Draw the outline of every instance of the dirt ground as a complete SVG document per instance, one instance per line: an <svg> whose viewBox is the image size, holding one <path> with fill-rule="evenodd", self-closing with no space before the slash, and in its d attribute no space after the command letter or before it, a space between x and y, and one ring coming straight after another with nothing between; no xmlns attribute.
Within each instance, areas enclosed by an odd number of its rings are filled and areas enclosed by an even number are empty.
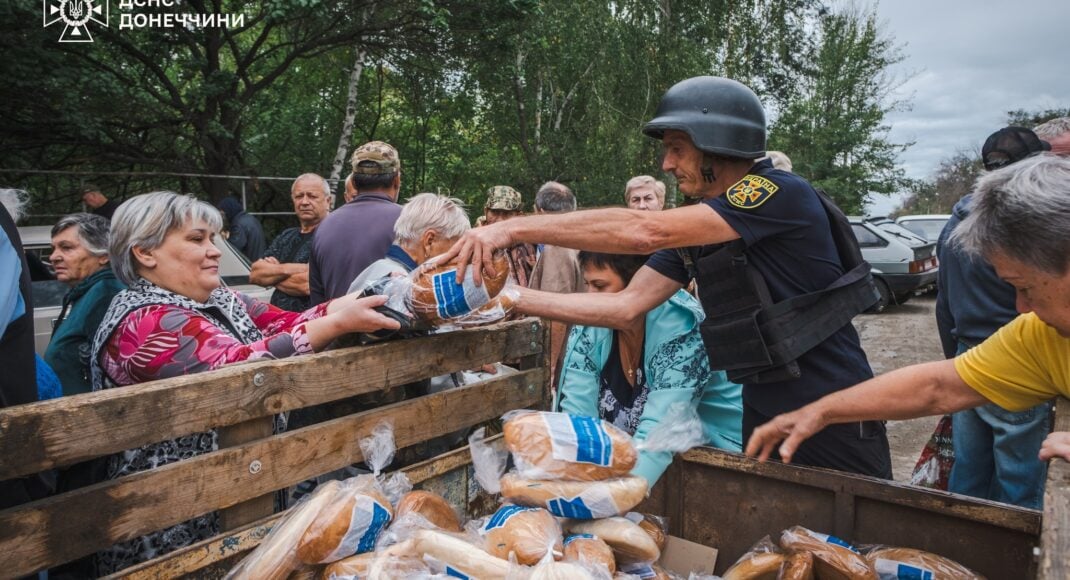
<svg viewBox="0 0 1070 580"><path fill-rule="evenodd" d="M860 315L853 320L860 334L862 345L876 374L881 374L901 367L943 358L935 322L935 293L923 296L915 297L903 305L890 307L882 314ZM893 475L896 481L908 481L920 451L931 435L938 418L932 417L905 421L889 422L889 437L892 457Z"/></svg>

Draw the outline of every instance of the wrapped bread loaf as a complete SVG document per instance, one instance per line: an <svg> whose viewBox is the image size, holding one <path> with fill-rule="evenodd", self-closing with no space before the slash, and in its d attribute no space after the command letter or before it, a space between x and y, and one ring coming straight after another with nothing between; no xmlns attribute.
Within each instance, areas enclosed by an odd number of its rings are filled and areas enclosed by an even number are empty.
<svg viewBox="0 0 1070 580"><path fill-rule="evenodd" d="M643 477L631 476L591 482L585 481L545 480L522 479L513 472L502 477L500 481L502 496L514 503L527 506L543 507L556 516L579 519L596 519L621 515L640 503L647 494L647 482Z"/></svg>
<svg viewBox="0 0 1070 580"><path fill-rule="evenodd" d="M851 580L878 580L877 573L865 558L848 543L835 537L815 532L801 526L796 526L782 533L780 543L785 550L810 552L814 556L815 575L819 578L825 578Z"/></svg>
<svg viewBox="0 0 1070 580"><path fill-rule="evenodd" d="M422 560L414 556L394 556L369 552L350 557L330 564L325 567L320 577L324 580L365 580L373 575L373 571L388 578L420 577L431 573Z"/></svg>
<svg viewBox="0 0 1070 580"><path fill-rule="evenodd" d="M776 580L786 559L784 554L777 552L748 552L727 570L722 576L723 580Z"/></svg>
<svg viewBox="0 0 1070 580"><path fill-rule="evenodd" d="M511 505L504 505L488 519L481 531L485 539L487 552L494 556L507 560L512 552L518 563L525 565L535 565L545 556L548 550L552 550L556 556L560 556L563 550L561 538L562 532L557 520L547 511L540 508Z"/></svg>
<svg viewBox="0 0 1070 580"><path fill-rule="evenodd" d="M597 569L606 568L612 576L616 571L616 563L612 550L602 539L590 534L573 534L564 540L564 551L563 562L575 562L588 565Z"/></svg>
<svg viewBox="0 0 1070 580"><path fill-rule="evenodd" d="M503 251L494 256L493 263L496 274L491 278L484 273L481 285L475 285L473 277L474 268L470 267L465 272L464 282L460 285L456 283L457 264L453 262L435 266L435 259L430 260L413 273L412 284L412 293L409 306L414 316L420 320L436 326L440 325L451 319L467 315L485 305L498 294L505 285L510 271L507 257Z"/></svg>
<svg viewBox="0 0 1070 580"><path fill-rule="evenodd" d="M462 530L458 516L450 504L438 494L423 490L413 490L403 496L397 505L395 519L400 519L409 513L418 513L437 527L445 531L460 533Z"/></svg>
<svg viewBox="0 0 1070 580"><path fill-rule="evenodd" d="M644 562L656 562L660 557L660 551L652 538L635 523L623 517L613 517L599 520L572 520L568 522L567 527L569 532L577 534L589 534L599 537L608 544L616 556L619 563Z"/></svg>
<svg viewBox="0 0 1070 580"><path fill-rule="evenodd" d="M593 481L626 476L636 464L637 453L629 434L599 419L553 412L515 411L504 416L504 436L507 447L513 455L520 476L529 479L555 479L577 481Z"/></svg>
<svg viewBox="0 0 1070 580"><path fill-rule="evenodd" d="M341 484L336 481L328 481L318 487L312 495L289 510L287 516L275 526L265 540L235 568L228 573L227 578L235 580L284 580L301 566L295 548L307 529L323 508L331 504L341 488Z"/></svg>
<svg viewBox="0 0 1070 580"><path fill-rule="evenodd" d="M984 580L983 576L950 559L924 551L907 548L884 547L872 550L866 554L866 558L882 578L886 576L893 577L930 578L934 580Z"/></svg>
<svg viewBox="0 0 1070 580"><path fill-rule="evenodd" d="M407 556L419 558L429 557L443 564L447 575L457 576L457 573L482 580L503 580L509 575L510 563L506 560L494 556L461 538L446 533L433 530L421 530L414 533L412 538L389 547L382 551L386 556Z"/></svg>
<svg viewBox="0 0 1070 580"><path fill-rule="evenodd" d="M393 517L393 509L389 501L379 489L373 476L360 476L345 481L331 503L321 511L308 527L297 545L298 560L307 564L328 563L373 550L380 533Z"/></svg>
<svg viewBox="0 0 1070 580"><path fill-rule="evenodd" d="M667 540L665 529L664 518L636 512L629 512L625 517L639 525L654 541L660 551L664 551Z"/></svg>
<svg viewBox="0 0 1070 580"><path fill-rule="evenodd" d="M813 555L809 552L792 552L786 557L778 575L776 580L814 580L814 560Z"/></svg>

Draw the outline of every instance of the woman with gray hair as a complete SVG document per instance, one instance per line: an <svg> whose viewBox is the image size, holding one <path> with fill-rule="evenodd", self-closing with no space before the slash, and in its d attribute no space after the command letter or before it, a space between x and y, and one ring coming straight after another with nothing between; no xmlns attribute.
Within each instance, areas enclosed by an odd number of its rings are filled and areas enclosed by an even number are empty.
<svg viewBox="0 0 1070 580"><path fill-rule="evenodd" d="M85 393L91 391L90 368L90 356L93 338L113 297L125 287L116 277L109 266L108 248L109 238L109 221L103 217L87 213L77 213L62 217L51 230L52 253L49 258L58 280L72 287L64 297L60 314L54 323L52 336L43 358L59 376L64 396Z"/></svg>
<svg viewBox="0 0 1070 580"><path fill-rule="evenodd" d="M801 442L829 424L881 419L900 420L959 411L990 403L1017 413L1058 396L1070 397L1070 159L1042 153L984 175L977 182L971 213L955 230L950 243L959 244L970 254L983 256L1016 291L1016 308L1021 314L977 346L951 359L902 368L823 398L796 411L780 415L754 430L745 452L764 460L776 453L787 463ZM1070 462L1070 432L1056 431L1048 434L1037 455L1041 462L1057 457Z"/></svg>
<svg viewBox="0 0 1070 580"><path fill-rule="evenodd" d="M432 193L421 193L410 198L404 206L394 226L394 241L384 258L372 263L354 279L347 292L351 293L363 291L368 285L382 278L396 274L406 274L430 258L446 252L461 235L471 228L462 200Z"/></svg>
<svg viewBox="0 0 1070 580"><path fill-rule="evenodd" d="M288 357L321 350L339 335L398 327L398 323L373 310L385 302L385 296L360 299L350 295L317 306L302 313L285 311L222 286L218 272L221 253L212 241L222 227L222 217L213 206L188 196L169 192L155 192L134 197L121 205L111 221L110 258L117 277L129 287L114 298L94 339L91 363L94 391L210 370L232 363ZM218 515L212 513L116 546L97 554L97 573L105 575L218 533ZM109 457L106 477L112 479L218 449L215 431L189 435Z"/></svg>

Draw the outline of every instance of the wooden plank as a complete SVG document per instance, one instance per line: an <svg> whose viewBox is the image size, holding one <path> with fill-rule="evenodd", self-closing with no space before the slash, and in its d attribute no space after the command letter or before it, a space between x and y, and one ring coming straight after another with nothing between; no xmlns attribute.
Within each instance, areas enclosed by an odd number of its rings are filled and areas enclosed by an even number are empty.
<svg viewBox="0 0 1070 580"><path fill-rule="evenodd" d="M1049 463L1044 495L1043 518L1040 547L1040 563L1037 577L1042 580L1063 580L1070 577L1070 464L1061 459L1051 459ZM1070 432L1070 400L1061 397L1057 400L1054 431Z"/></svg>
<svg viewBox="0 0 1070 580"><path fill-rule="evenodd" d="M358 442L381 420L391 420L398 448L435 437L496 417L505 409L525 407L539 402L539 387L545 379L546 369L534 369L344 417L237 447L208 454L0 512L0 570L19 576L83 556L114 544L270 492L362 460ZM254 475L248 468L253 461L261 461L262 469Z"/></svg>
<svg viewBox="0 0 1070 580"><path fill-rule="evenodd" d="M248 500L221 511L220 516L222 530L230 530L238 528L261 519L274 513L275 505L275 493L269 493ZM274 416L269 416L256 419L235 425L219 429L218 436L219 449L223 449L238 446L245 443L272 436L274 427ZM256 465L251 465L250 470L260 470Z"/></svg>
<svg viewBox="0 0 1070 580"><path fill-rule="evenodd" d="M799 483L835 492L842 490L856 496L875 499L894 504L912 507L1036 535L1040 534L1040 512L1015 506L877 479L825 469L789 465L773 462L760 463L752 458L707 447L700 447L687 452L681 456L687 461Z"/></svg>
<svg viewBox="0 0 1070 580"><path fill-rule="evenodd" d="M204 568L250 551L260 544L276 523L286 516L285 512L267 517L222 535L209 539L167 555L129 568L120 573L106 578L124 578L130 580L159 580L179 577L195 573ZM471 462L470 450L467 446L402 469L414 486L443 476L455 470L467 467ZM490 441L501 436L487 438Z"/></svg>
<svg viewBox="0 0 1070 580"><path fill-rule="evenodd" d="M482 328L279 360L236 365L210 372L0 409L0 481L156 442L360 394L383 390L424 378L475 367L485 363L541 352L543 329L538 319L531 318Z"/></svg>

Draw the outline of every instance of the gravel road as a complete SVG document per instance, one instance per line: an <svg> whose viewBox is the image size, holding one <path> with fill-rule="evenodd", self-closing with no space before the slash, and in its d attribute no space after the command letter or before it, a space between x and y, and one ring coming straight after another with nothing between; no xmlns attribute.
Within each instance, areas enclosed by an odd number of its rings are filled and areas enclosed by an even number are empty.
<svg viewBox="0 0 1070 580"><path fill-rule="evenodd" d="M943 359L935 322L935 293L919 297L915 297L905 304L891 307L881 314L861 315L854 319L854 323L860 334L862 345L876 374L881 374L901 367ZM889 422L889 437L892 457L893 475L896 481L908 481L919 454L935 427L938 417L929 417L914 420Z"/></svg>

